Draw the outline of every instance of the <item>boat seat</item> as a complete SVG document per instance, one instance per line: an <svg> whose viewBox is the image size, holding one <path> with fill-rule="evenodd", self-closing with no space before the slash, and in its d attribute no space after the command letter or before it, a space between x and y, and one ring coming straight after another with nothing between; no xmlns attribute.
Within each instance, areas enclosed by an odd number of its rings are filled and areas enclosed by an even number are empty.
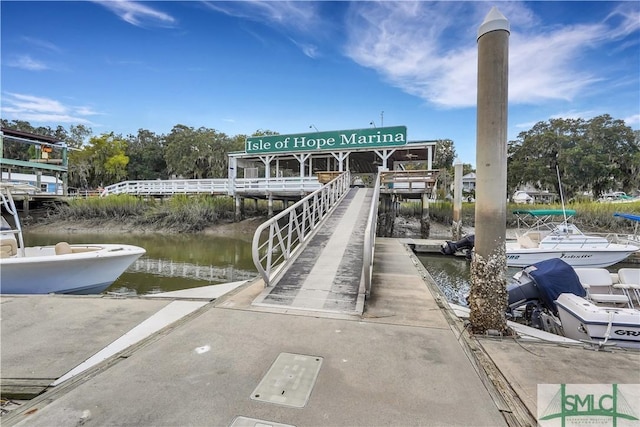
<svg viewBox="0 0 640 427"><path fill-rule="evenodd" d="M536 245L536 248L538 246L541 240L541 235L540 231L528 231L525 235L530 238L532 242Z"/></svg>
<svg viewBox="0 0 640 427"><path fill-rule="evenodd" d="M596 294L588 292L588 298L592 301L597 303L608 304L624 304L632 308L634 307L631 302L629 297L623 294Z"/></svg>
<svg viewBox="0 0 640 427"><path fill-rule="evenodd" d="M533 240L531 238L528 234L523 234L525 235L519 236L517 237L517 241L521 248L527 249L531 249L539 247L538 246L538 244Z"/></svg>
<svg viewBox="0 0 640 427"><path fill-rule="evenodd" d="M620 283L631 284L636 284L640 285L640 268L622 268L618 270L618 277Z"/></svg>
<svg viewBox="0 0 640 427"><path fill-rule="evenodd" d="M632 302L634 298L636 302L640 307L640 268L623 268L618 270L618 279L619 283L614 285L614 288L621 289L629 298ZM632 306L633 308L633 301Z"/></svg>
<svg viewBox="0 0 640 427"><path fill-rule="evenodd" d="M605 268L574 268L575 271L582 285L587 292L587 298L595 303L608 304L624 304L631 308L633 307L632 302L627 293L623 290L615 287L611 273Z"/></svg>
<svg viewBox="0 0 640 427"><path fill-rule="evenodd" d="M55 254L58 255L64 255L73 253L71 246L66 242L60 242L55 245Z"/></svg>
<svg viewBox="0 0 640 427"><path fill-rule="evenodd" d="M11 257L17 255L17 243L16 239L12 236L3 236L0 240L0 258L6 258Z"/></svg>

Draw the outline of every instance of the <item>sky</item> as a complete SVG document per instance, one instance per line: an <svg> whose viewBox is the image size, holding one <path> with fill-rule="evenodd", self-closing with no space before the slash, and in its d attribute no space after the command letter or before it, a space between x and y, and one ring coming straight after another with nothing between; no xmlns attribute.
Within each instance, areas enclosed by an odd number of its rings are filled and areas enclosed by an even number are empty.
<svg viewBox="0 0 640 427"><path fill-rule="evenodd" d="M231 136L269 130L285 134L406 125L408 141L451 139L461 162L476 165L477 30L493 5L510 21L509 62L508 141L542 121L558 118L591 118L606 113L635 129L640 129L640 1L550 1L516 2L460 1L336 1L154 1L0 1L1 46L1 118L8 120L25 120L36 126L89 126L95 135L111 132L125 136L143 129L167 135L175 125L210 128Z"/></svg>

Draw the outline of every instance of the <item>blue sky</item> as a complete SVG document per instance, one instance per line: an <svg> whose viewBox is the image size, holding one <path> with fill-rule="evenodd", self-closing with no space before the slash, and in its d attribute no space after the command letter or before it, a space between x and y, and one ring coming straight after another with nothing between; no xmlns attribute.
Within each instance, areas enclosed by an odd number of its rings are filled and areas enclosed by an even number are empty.
<svg viewBox="0 0 640 427"><path fill-rule="evenodd" d="M452 139L461 161L475 165L477 51L476 31L493 5L510 21L509 140L538 122L556 118L589 118L606 113L636 129L640 129L640 2L555 1L551 2L425 2L421 1L377 2L242 1L220 2L184 1L133 2L127 1L1 1L1 118L25 120L36 126L87 125L97 134L108 132L135 134L139 128L167 134L175 124L212 128L232 136L267 129L284 134L361 128L406 125L408 140Z"/></svg>

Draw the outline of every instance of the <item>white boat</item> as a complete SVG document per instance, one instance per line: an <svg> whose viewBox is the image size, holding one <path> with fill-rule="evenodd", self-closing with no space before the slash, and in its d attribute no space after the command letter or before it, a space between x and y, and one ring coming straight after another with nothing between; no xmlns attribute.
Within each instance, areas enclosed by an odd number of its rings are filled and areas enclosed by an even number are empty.
<svg viewBox="0 0 640 427"><path fill-rule="evenodd" d="M640 200L640 198L627 195L626 193L621 191L604 194L598 199L598 202L605 203L632 203Z"/></svg>
<svg viewBox="0 0 640 427"><path fill-rule="evenodd" d="M12 191L20 191L24 186L1 182L0 187L0 195L3 209L13 217L13 228L2 216L2 224L0 228L0 294L42 294L53 293L76 294L97 294L109 287L133 262L145 253L145 249L136 246L119 244L92 244L70 245L63 241L54 246L25 247L20 222L12 195Z"/></svg>
<svg viewBox="0 0 640 427"><path fill-rule="evenodd" d="M593 341L614 344L623 347L640 348L640 310L622 307L605 307L599 306L584 298L568 293L563 293L555 301L564 333L566 337L582 341Z"/></svg>
<svg viewBox="0 0 640 427"><path fill-rule="evenodd" d="M610 345L640 349L640 310L634 307L632 298L636 298L636 307L640 302L637 294L630 295L619 290L625 287L614 283L612 274L607 269L597 268L575 269L562 260L551 259L527 267L516 275L513 282L508 285L508 304L507 315L521 324L591 344L599 348ZM640 269L626 269L632 270L640 275Z"/></svg>
<svg viewBox="0 0 640 427"><path fill-rule="evenodd" d="M607 267L622 261L632 254L640 249L640 247L630 244L612 243L604 237L583 234L569 219L576 214L574 210L518 210L513 212L518 216L518 229L524 224L528 229L515 240L506 242L506 252L507 266L514 267L525 267L547 259L556 258L561 259L574 267ZM563 222L557 223L552 220L559 216L563 217Z"/></svg>

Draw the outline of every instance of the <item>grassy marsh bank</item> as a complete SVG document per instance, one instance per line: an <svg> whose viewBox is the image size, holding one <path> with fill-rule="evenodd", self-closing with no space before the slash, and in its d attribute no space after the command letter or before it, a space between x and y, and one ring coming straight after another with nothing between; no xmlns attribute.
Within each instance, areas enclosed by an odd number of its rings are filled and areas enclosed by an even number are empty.
<svg viewBox="0 0 640 427"><path fill-rule="evenodd" d="M128 232L152 232L157 231L179 233L192 233L208 231L216 227L221 233L226 228L232 229L256 227L267 218L268 212L267 202L263 200L245 202L245 217L251 219L238 223L233 223L235 208L234 201L231 197L193 196L178 195L164 200L149 199L128 195L120 195L101 198L73 199L67 204L57 206L49 211L35 225L38 229L55 226L60 230L72 228L77 229L116 229ZM582 202L568 205L567 209L577 210L574 221L578 227L585 231L598 232L632 232L634 224L630 221L612 216L614 212L623 212L640 214L640 202L619 204L590 202ZM431 221L442 224L452 224L453 206L451 202L438 201L430 204L429 209ZM511 211L519 209L562 209L560 204L543 205L508 204L507 209L507 228L517 227L516 217ZM421 217L421 203L403 202L400 207L400 216L408 219ZM463 203L462 212L464 226L473 228L475 219L474 215L475 203ZM276 212L285 206L277 202L273 204Z"/></svg>
<svg viewBox="0 0 640 427"><path fill-rule="evenodd" d="M576 214L573 220L577 227L584 231L597 232L632 232L634 227L633 222L613 216L614 212L620 212L640 214L640 201L629 203L613 203L579 202L566 205L566 209L575 210ZM453 220L453 203L446 201L439 201L429 204L429 214L432 221L444 224L451 224ZM508 203L507 208L507 228L517 228L517 217L512 212L516 210L551 209L562 209L562 204L522 204ZM462 203L462 224L469 227L475 227L475 203ZM421 214L421 208L420 203L403 203L399 213L404 216L417 216Z"/></svg>
<svg viewBox="0 0 640 427"><path fill-rule="evenodd" d="M253 203L245 203L245 216L250 220L234 223L235 206L233 199L228 197L194 196L179 195L165 199L149 199L128 195L119 195L102 198L71 199L68 204L55 205L30 228L39 231L90 230L98 228L127 232L150 232L159 231L171 233L193 233L207 231L211 232L213 228L218 229L218 234L228 231L220 226L236 231L251 227L255 228L267 217L268 211L266 200Z"/></svg>

